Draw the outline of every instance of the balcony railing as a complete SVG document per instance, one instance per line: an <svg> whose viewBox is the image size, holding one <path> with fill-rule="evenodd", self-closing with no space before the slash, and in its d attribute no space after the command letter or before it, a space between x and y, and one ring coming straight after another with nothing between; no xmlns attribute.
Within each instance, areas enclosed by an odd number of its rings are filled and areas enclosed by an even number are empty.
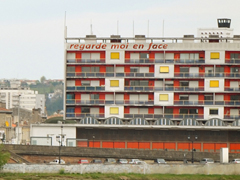
<svg viewBox="0 0 240 180"><path fill-rule="evenodd" d="M112 100L81 100L71 99L67 99L66 102L67 106L68 105L76 104L74 105L82 104L86 105L87 104L91 104L95 105L102 104L119 104L124 105L122 104L129 105L153 105L154 103L154 101L152 100L145 100L147 101L139 100L114 100L116 101Z"/></svg>
<svg viewBox="0 0 240 180"><path fill-rule="evenodd" d="M67 72L67 77L114 77L114 73L102 72Z"/></svg>
<svg viewBox="0 0 240 180"><path fill-rule="evenodd" d="M136 64L143 63L170 63L177 64L181 63L185 64L188 63L192 64L205 63L205 60L203 59L151 59L145 58L147 59L125 59L125 63L134 63L132 64L138 63Z"/></svg>
<svg viewBox="0 0 240 180"><path fill-rule="evenodd" d="M174 76L177 77L240 77L240 74L238 73L214 73L216 74L212 73L192 73L186 72L182 73L184 72L180 72L178 73L174 73Z"/></svg>
<svg viewBox="0 0 240 180"><path fill-rule="evenodd" d="M225 59L225 63L231 63L235 64L236 62L236 64L240 64L240 59Z"/></svg>
<svg viewBox="0 0 240 180"><path fill-rule="evenodd" d="M240 106L240 101L214 101L208 100L196 101L182 100L178 100L180 101L175 100L174 103L174 105L228 105L232 106L232 105L236 106Z"/></svg>
<svg viewBox="0 0 240 180"><path fill-rule="evenodd" d="M154 77L154 73L143 73L132 72L128 73L116 73L116 77Z"/></svg>
<svg viewBox="0 0 240 180"><path fill-rule="evenodd" d="M129 91L204 91L204 87L187 87L183 86L173 87L174 86L168 87L152 87L136 86L126 86L125 85L124 90Z"/></svg>
<svg viewBox="0 0 240 180"><path fill-rule="evenodd" d="M240 115L224 115L224 119L235 119L239 120L240 119Z"/></svg>
<svg viewBox="0 0 240 180"><path fill-rule="evenodd" d="M104 91L105 90L105 86L74 86L72 87L67 87L66 90L75 91Z"/></svg>
<svg viewBox="0 0 240 180"><path fill-rule="evenodd" d="M104 118L104 113L92 114L94 113L71 113L67 112L66 115L67 118L80 118L89 117L92 116L90 117L100 118Z"/></svg>
<svg viewBox="0 0 240 180"><path fill-rule="evenodd" d="M74 63L72 64L77 63L83 64L96 63L105 63L105 59L67 59L67 64L69 64Z"/></svg>

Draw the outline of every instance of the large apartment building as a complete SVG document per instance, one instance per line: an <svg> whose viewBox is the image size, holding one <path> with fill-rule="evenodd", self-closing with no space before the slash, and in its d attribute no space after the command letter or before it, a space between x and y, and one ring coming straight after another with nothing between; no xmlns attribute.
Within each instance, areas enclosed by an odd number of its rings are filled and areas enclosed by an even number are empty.
<svg viewBox="0 0 240 180"><path fill-rule="evenodd" d="M198 38L193 35L185 35L181 38L171 37L147 37L140 35L130 38L113 35L108 38L99 38L94 35L88 35L82 38L65 38L65 95L64 99L65 119L74 119L79 121L83 130L78 132L76 138L84 138L96 140L97 136L102 147L112 146L112 136L100 136L114 127L124 132L123 136L113 140L118 141L124 136L124 147L128 147L127 141L133 141L136 136L143 135L138 141L150 142L149 148L153 148L153 141L160 141L151 137L161 136L161 141L171 141L176 145L176 137L180 137L182 132L185 136L177 141L185 141L190 128L192 136L200 128L209 131L225 126L226 133L240 124L240 73L240 35L233 35L233 29L230 29L230 19L218 19L218 28L198 29ZM142 133L131 134L127 129L141 130L150 126L156 130L161 130L160 134ZM168 138L164 134L169 127L175 128L181 126L181 131L174 137ZM216 138L211 139L205 138L206 131L197 132L202 137L201 142L207 141L216 142ZM84 127L88 127L92 128L97 127L99 129L89 134ZM223 139L219 141L229 142L229 139ZM102 141L110 142L104 145ZM202 151L204 145L200 145ZM229 137L234 135L225 135ZM110 125L106 127L102 125Z"/></svg>

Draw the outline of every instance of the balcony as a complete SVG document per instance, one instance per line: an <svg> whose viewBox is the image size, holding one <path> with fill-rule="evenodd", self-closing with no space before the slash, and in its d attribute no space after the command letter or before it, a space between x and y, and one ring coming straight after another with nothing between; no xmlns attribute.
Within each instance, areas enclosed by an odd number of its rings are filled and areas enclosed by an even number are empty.
<svg viewBox="0 0 240 180"><path fill-rule="evenodd" d="M135 72L131 72L129 73L116 73L116 77L154 77L154 73L141 73Z"/></svg>
<svg viewBox="0 0 240 180"><path fill-rule="evenodd" d="M67 72L67 77L114 77L114 73L98 72Z"/></svg>
<svg viewBox="0 0 240 180"><path fill-rule="evenodd" d="M91 105L95 105L104 104L102 105L107 104L114 104L114 100L81 100L71 99L67 99L66 102L67 105L87 105L87 104Z"/></svg>
<svg viewBox="0 0 240 180"><path fill-rule="evenodd" d="M197 101L181 100L176 101L175 99L174 104L175 105L187 106L191 105L189 106L196 105L217 105L232 106L240 106L240 101L217 101L207 100Z"/></svg>
<svg viewBox="0 0 240 180"><path fill-rule="evenodd" d="M239 120L240 119L240 115L224 115L224 119L231 119L236 120L234 119Z"/></svg>
<svg viewBox="0 0 240 180"><path fill-rule="evenodd" d="M85 64L100 63L105 63L105 59L67 59L67 64Z"/></svg>
<svg viewBox="0 0 240 180"><path fill-rule="evenodd" d="M240 64L240 59L225 59L225 63L238 64Z"/></svg>
<svg viewBox="0 0 240 180"><path fill-rule="evenodd" d="M125 105L153 105L154 103L154 101L152 100L146 100L148 101L140 100L115 100L115 104L120 105L124 104Z"/></svg>
<svg viewBox="0 0 240 180"><path fill-rule="evenodd" d="M67 87L66 90L69 91L104 91L105 90L105 86L73 86L71 87Z"/></svg>
<svg viewBox="0 0 240 180"><path fill-rule="evenodd" d="M165 87L152 87L136 86L126 86L125 85L124 90L129 91L195 91L193 92L198 91L204 91L204 86L202 87L193 87L179 86L175 87L171 86Z"/></svg>
<svg viewBox="0 0 240 180"><path fill-rule="evenodd" d="M166 63L181 64L181 63L184 64L197 64L201 63L199 64L205 63L205 60L203 59L125 59L125 63L133 64L137 64L141 63L145 64L146 63Z"/></svg>
<svg viewBox="0 0 240 180"><path fill-rule="evenodd" d="M195 78L198 77L196 78L201 77L240 77L240 74L238 73L218 73L220 72L213 74L215 73L194 73L184 72L180 72L178 73L174 73L174 76L177 77L191 78L191 77Z"/></svg>
<svg viewBox="0 0 240 180"><path fill-rule="evenodd" d="M79 118L90 117L88 116L93 117L100 118L104 118L104 113L95 114L89 113L68 113L67 111L66 116L68 118Z"/></svg>
<svg viewBox="0 0 240 180"><path fill-rule="evenodd" d="M235 91L240 91L240 87L226 87L225 86L224 91L232 91L237 92Z"/></svg>

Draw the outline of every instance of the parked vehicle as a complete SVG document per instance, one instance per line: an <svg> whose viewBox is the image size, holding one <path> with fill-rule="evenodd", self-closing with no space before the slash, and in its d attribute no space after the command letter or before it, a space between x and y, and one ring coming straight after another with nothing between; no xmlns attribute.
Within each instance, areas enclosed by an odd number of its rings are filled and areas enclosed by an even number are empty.
<svg viewBox="0 0 240 180"><path fill-rule="evenodd" d="M160 164L166 164L166 161L163 159L155 159L154 162Z"/></svg>
<svg viewBox="0 0 240 180"><path fill-rule="evenodd" d="M59 159L54 159L54 160L49 163L51 164L59 164ZM60 162L60 164L65 164L65 161L61 159Z"/></svg>
<svg viewBox="0 0 240 180"><path fill-rule="evenodd" d="M130 159L132 160L128 163L131 164L141 164L143 162L138 159Z"/></svg>
<svg viewBox="0 0 240 180"><path fill-rule="evenodd" d="M78 164L85 164L89 163L89 161L85 159L80 159L78 162Z"/></svg>
<svg viewBox="0 0 240 180"><path fill-rule="evenodd" d="M119 158L118 163L123 164L128 164L128 163L127 159L120 159Z"/></svg>
<svg viewBox="0 0 240 180"><path fill-rule="evenodd" d="M93 161L92 159L92 163L102 163L102 160L98 159L94 159Z"/></svg>
<svg viewBox="0 0 240 180"><path fill-rule="evenodd" d="M200 164L205 164L214 163L214 160L211 158L203 158L200 162Z"/></svg>
<svg viewBox="0 0 240 180"><path fill-rule="evenodd" d="M106 160L105 158L105 163L116 163L116 160L112 158L107 158Z"/></svg>
<svg viewBox="0 0 240 180"><path fill-rule="evenodd" d="M231 163L240 163L240 159L234 159L229 162Z"/></svg>

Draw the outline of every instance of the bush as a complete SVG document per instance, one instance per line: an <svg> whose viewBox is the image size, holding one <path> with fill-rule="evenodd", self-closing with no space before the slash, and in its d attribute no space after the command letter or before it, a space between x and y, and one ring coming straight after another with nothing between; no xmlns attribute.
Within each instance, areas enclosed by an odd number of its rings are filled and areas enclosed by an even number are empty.
<svg viewBox="0 0 240 180"><path fill-rule="evenodd" d="M0 144L0 168L1 170L6 163L7 163L10 158L10 153L6 152L4 152L3 147L4 147L3 144Z"/></svg>
<svg viewBox="0 0 240 180"><path fill-rule="evenodd" d="M65 170L64 169L60 169L59 172L59 174L65 174Z"/></svg>

